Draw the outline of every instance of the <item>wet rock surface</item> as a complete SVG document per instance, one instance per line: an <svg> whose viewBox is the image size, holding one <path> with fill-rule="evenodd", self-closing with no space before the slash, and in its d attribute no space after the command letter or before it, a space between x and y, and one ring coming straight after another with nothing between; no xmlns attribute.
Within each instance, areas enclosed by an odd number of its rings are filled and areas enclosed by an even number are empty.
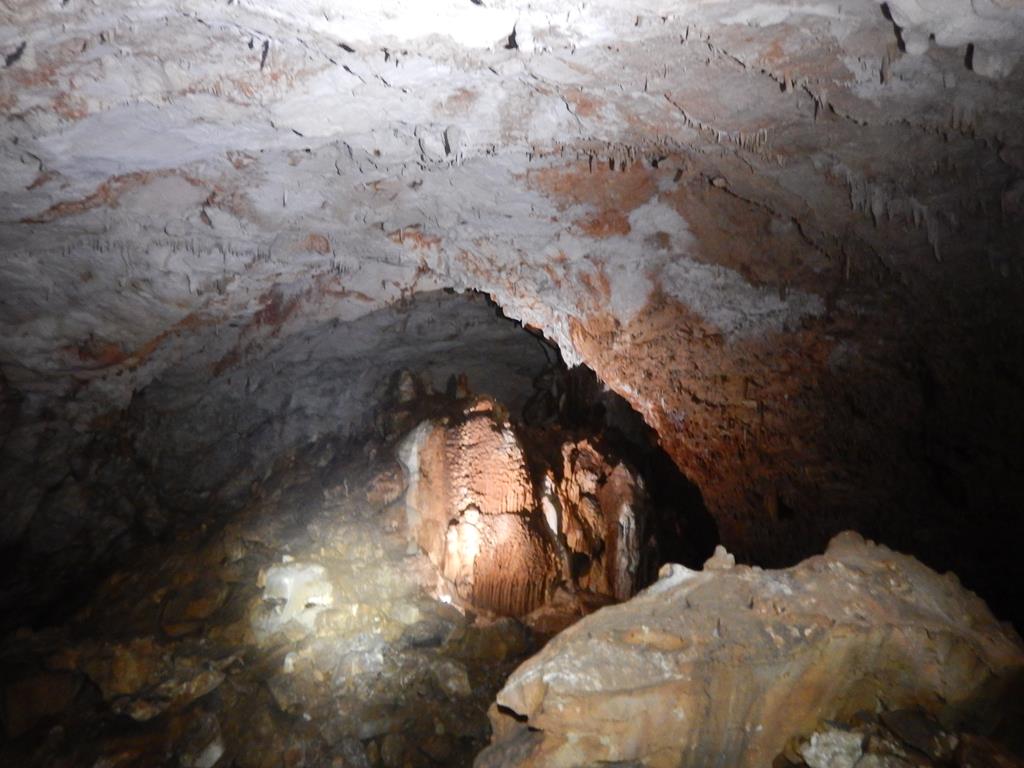
<svg viewBox="0 0 1024 768"><path fill-rule="evenodd" d="M981 599L963 589L953 575L940 576L915 560L847 532L835 538L826 552L785 571L768 571L737 565L720 549L702 572L667 565L660 580L629 602L598 611L562 633L512 675L491 710L495 741L476 761L480 768L523 766L643 765L767 766L778 758L809 766L901 765L902 753L863 749L868 736L832 730L815 733L823 721L848 721L861 712L879 713L876 726L935 763L910 763L950 765L960 742L947 736L962 731L1018 738L1022 715L1020 699L1024 677L1024 644L1011 627L997 623ZM807 741L786 747L790 739Z"/></svg>

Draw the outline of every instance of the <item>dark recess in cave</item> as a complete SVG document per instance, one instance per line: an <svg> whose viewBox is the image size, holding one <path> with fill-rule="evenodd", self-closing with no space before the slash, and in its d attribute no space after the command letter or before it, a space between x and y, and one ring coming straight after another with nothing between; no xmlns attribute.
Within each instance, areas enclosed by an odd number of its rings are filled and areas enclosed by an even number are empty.
<svg viewBox="0 0 1024 768"><path fill-rule="evenodd" d="M461 375L474 389L506 400L516 429L531 431L529 449L543 454L544 429L554 434L589 436L629 463L642 478L650 505L644 529L642 586L653 581L661 564L674 561L698 569L718 542L717 528L699 492L658 445L657 435L623 398L607 389L585 365L567 370L556 347L503 314L499 307L482 294L445 291L420 295L343 327L331 322L281 342L260 359L210 378L171 371L136 394L130 407L88 440L66 476L55 478L33 522L28 539L4 550L0 581L4 627L59 625L87 601L97 586L112 570L139 567L138 549L146 549L146 558L196 527L216 531L259 492L265 476L282 457L319 446L356 458L379 450L381 415L395 404L386 399L401 368L427 377L439 392ZM325 385L335 398L347 397L362 406L338 410L310 405ZM325 349L322 361L294 364L292 354L313 344ZM109 540L102 540L85 521L91 515L108 522ZM17 419L18 400L11 395L3 405L11 423ZM493 351L491 333L505 340L502 353ZM307 487L307 503L319 496L318 487ZM338 419L333 426L319 422L331 416Z"/></svg>

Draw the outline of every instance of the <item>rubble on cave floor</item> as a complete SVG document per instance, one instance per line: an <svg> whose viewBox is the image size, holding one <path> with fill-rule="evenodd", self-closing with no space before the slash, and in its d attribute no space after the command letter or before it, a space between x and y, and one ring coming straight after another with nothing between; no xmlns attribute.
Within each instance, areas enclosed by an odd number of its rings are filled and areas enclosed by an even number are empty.
<svg viewBox="0 0 1024 768"><path fill-rule="evenodd" d="M847 723L826 723L809 736L791 740L775 763L781 768L940 768L947 765L962 768L1020 768L1024 762L1003 743L969 732L958 732L946 726L919 707L888 711L878 715L868 712L860 712Z"/></svg>
<svg viewBox="0 0 1024 768"><path fill-rule="evenodd" d="M655 510L643 476L614 450L599 429L541 418L520 424L491 398L472 395L464 381L437 395L411 374L401 374L385 396L374 436L354 446L323 439L285 455L253 485L249 502L239 512L182 530L103 581L88 602L62 624L18 631L0 645L3 728L0 765L118 768L171 765L187 768L397 768L627 765L631 766L710 765L791 768L884 768L1019 765L1003 743L980 736L1022 721L1015 704L1024 681L1024 647L1011 628L997 624L980 599L916 561L848 533L836 539L825 554L782 572L743 566L719 546L699 572L671 563L645 591L659 554L650 542Z"/></svg>
<svg viewBox="0 0 1024 768"><path fill-rule="evenodd" d="M285 457L254 487L249 504L224 521L211 508L208 522L152 549L102 582L89 602L63 625L20 631L6 641L0 659L6 728L0 763L25 765L155 766L466 766L491 737L486 712L506 677L551 634L617 597L628 597L638 573L635 547L627 554L608 537L642 499L626 466L608 458L582 437L551 426L535 428L532 440L553 440L551 456L530 458L501 405L459 389L437 396L404 373L378 420L378 435L355 449L322 441ZM420 447L421 466L409 468L409 447L432 433L441 451ZM483 533L473 552L457 546L471 530Z"/></svg>
<svg viewBox="0 0 1024 768"><path fill-rule="evenodd" d="M410 551L404 533L391 525L368 461L340 465L327 453L324 467L308 469L317 457L302 454L268 478L254 503L226 525L192 533L109 578L86 606L65 625L36 631L22 630L5 643L0 669L4 683L6 742L0 749L0 763L7 765L181 766L399 766L466 765L485 743L489 733L485 712L503 678L536 646L527 628L509 619L483 619L446 604L437 597L437 572L422 554Z"/></svg>

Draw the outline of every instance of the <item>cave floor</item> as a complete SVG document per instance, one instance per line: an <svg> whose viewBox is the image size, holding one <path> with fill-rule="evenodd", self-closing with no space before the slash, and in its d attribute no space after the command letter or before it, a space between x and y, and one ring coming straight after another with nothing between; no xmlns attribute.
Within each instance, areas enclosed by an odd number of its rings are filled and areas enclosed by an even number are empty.
<svg viewBox="0 0 1024 768"><path fill-rule="evenodd" d="M511 670L540 646L534 635L513 619L487 619L449 604L425 555L408 546L394 466L365 455L341 457L339 448L325 443L282 461L255 489L247 505L225 522L190 527L168 542L157 543L102 582L89 601L62 624L18 631L3 641L0 659L7 732L0 759L4 765L182 766L468 766L490 737L486 712Z"/></svg>

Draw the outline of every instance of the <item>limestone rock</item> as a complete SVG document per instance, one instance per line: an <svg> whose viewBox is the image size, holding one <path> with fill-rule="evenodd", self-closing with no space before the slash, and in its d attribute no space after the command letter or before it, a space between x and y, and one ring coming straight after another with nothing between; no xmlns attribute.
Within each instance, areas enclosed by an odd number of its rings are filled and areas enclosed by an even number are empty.
<svg viewBox="0 0 1024 768"><path fill-rule="evenodd" d="M548 603L558 584L571 583L574 587L621 600L633 595L643 578L641 542L644 538L645 496L642 483L627 465L608 456L588 439L564 439L556 431L531 438L556 442L560 455L543 456L542 449L528 455L525 440L507 420L507 412L493 399L480 397L465 407L459 416L448 421L425 421L408 435L399 447L399 457L408 479L405 507L410 545L424 550L458 597L475 607L502 615L523 616Z"/></svg>
<svg viewBox="0 0 1024 768"><path fill-rule="evenodd" d="M145 722L168 710L176 710L216 689L225 679L225 669L237 660L236 655L213 659L201 655L183 652L171 645L164 645L147 636L124 643L88 643L71 651L52 657L51 664L56 668L64 670L81 669L99 689L102 696L114 712L127 715L136 721Z"/></svg>
<svg viewBox="0 0 1024 768"><path fill-rule="evenodd" d="M863 736L858 733L834 729L821 733L815 733L807 744L800 750L800 754L809 768L854 768L862 756Z"/></svg>
<svg viewBox="0 0 1024 768"><path fill-rule="evenodd" d="M579 585L597 593L609 595L621 600L626 599L634 593L640 579L640 543L643 537L643 497L642 488L633 474L624 464L611 462L588 439L563 443L561 480L555 486L558 499L560 533L564 533Z"/></svg>
<svg viewBox="0 0 1024 768"><path fill-rule="evenodd" d="M735 566L736 562L735 557L731 554L721 545L717 545L713 554L704 564L704 570L726 570Z"/></svg>
<svg viewBox="0 0 1024 768"><path fill-rule="evenodd" d="M826 552L786 570L766 571L742 566L701 572L680 569L626 603L599 611L564 632L510 677L491 713L496 742L478 759L478 766L575 766L617 761L655 766L700 765L769 766L791 737L811 734L821 719L844 720L858 711L920 706L949 726L967 724L983 729L995 725L1019 690L1024 672L1024 644L1010 628L997 622L980 599L963 589L953 577L940 576L912 558L846 533L834 538ZM816 755L828 751L819 739Z"/></svg>
<svg viewBox="0 0 1024 768"><path fill-rule="evenodd" d="M450 498L456 510L462 511L474 506L483 515L510 514L532 509L534 503L532 486L527 470L522 447L509 425L498 420L490 413L480 412L474 407L466 419L450 428L447 435L445 460L448 471Z"/></svg>
<svg viewBox="0 0 1024 768"><path fill-rule="evenodd" d="M253 619L254 629L260 637L267 637L294 624L308 631L314 630L317 616L333 604L333 584L328 580L326 569L320 564L299 562L288 562L269 568L265 576L264 598L267 603L262 611L256 614Z"/></svg>
<svg viewBox="0 0 1024 768"><path fill-rule="evenodd" d="M110 700L118 696L132 695L160 681L167 673L166 648L150 638L138 638L126 643L83 649L81 667L100 689L104 699Z"/></svg>
<svg viewBox="0 0 1024 768"><path fill-rule="evenodd" d="M461 664L450 660L445 660L434 666L433 671L439 688L451 697L467 697L471 694L472 690L467 671Z"/></svg>
<svg viewBox="0 0 1024 768"><path fill-rule="evenodd" d="M406 482L401 467L396 463L381 470L369 482L366 493L367 502L374 508L381 508L390 504L399 499L406 489Z"/></svg>
<svg viewBox="0 0 1024 768"><path fill-rule="evenodd" d="M530 647L530 637L525 627L514 619L505 617L492 622L465 627L450 640L450 649L453 654L463 659L499 663L511 657L522 656Z"/></svg>
<svg viewBox="0 0 1024 768"><path fill-rule="evenodd" d="M202 626L203 621L207 619L224 604L229 592L227 585L215 578L200 578L187 585L184 589L170 597L165 604L161 618L161 627L166 634L172 637L186 634L196 630Z"/></svg>
<svg viewBox="0 0 1024 768"><path fill-rule="evenodd" d="M535 510L535 497L522 446L510 425L500 420L494 403L477 401L466 408L464 417L449 425L424 422L404 442L399 454L410 480L406 500L410 537L427 555L453 587L458 596L477 607L508 615L522 615L542 604L550 584L562 575L552 539Z"/></svg>

